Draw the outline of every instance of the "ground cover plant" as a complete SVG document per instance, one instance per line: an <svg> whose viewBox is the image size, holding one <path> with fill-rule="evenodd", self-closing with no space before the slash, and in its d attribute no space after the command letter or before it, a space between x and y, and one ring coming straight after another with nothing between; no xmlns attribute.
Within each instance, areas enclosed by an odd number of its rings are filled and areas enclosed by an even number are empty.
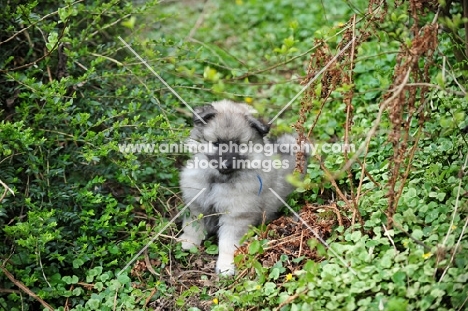
<svg viewBox="0 0 468 311"><path fill-rule="evenodd" d="M0 309L15 310L463 310L467 307L468 253L467 163L468 155L467 128L468 10L461 1L442 2L415 0L403 2L354 1L313 3L280 0L260 1L100 2L77 1L3 2L0 23L0 93ZM157 72L182 99L194 106L223 98L247 102L266 116L274 117L287 103L292 102L275 122L273 132L296 131L319 147L311 156L305 180L290 179L299 189L288 200L283 216L270 224L252 228L236 255L237 276L220 279L213 274L217 240L209 238L195 254L181 250L176 237L180 228L172 221L183 206L179 196L177 172L188 155L157 152L139 144L179 143L188 133L191 112L149 68ZM330 148L350 144L356 148Z"/></svg>

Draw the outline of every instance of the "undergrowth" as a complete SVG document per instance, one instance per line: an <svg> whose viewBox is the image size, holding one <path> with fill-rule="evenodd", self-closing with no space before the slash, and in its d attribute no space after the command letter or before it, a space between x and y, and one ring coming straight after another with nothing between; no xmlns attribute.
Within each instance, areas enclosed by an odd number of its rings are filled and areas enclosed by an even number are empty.
<svg viewBox="0 0 468 311"><path fill-rule="evenodd" d="M467 306L468 250L467 168L468 156L467 45L468 22L460 0L445 3L413 0L396 4L374 1L306 3L282 0L264 1L199 1L130 3L116 0L109 2L66 1L59 6L52 1L1 2L0 63L0 228L0 308L12 310L462 310ZM217 241L207 240L198 254L183 251L177 241L178 227L171 221L182 205L178 188L178 170L188 155L161 153L149 149L136 153L129 144L179 143L188 133L190 113L184 103L149 70L150 66L192 107L223 98L250 103L264 115L273 118L288 102L289 106L275 121L273 132L296 130L318 148L311 156L305 180L289 180L299 188L287 201L309 223L292 232L283 230L297 220L292 217L268 227L253 228L236 258L238 276L219 279L212 273ZM325 147L332 144L353 147L333 150ZM313 238L317 233L326 238L326 245ZM122 42L127 42L143 60L139 59ZM287 233L293 234L295 245L288 244Z"/></svg>

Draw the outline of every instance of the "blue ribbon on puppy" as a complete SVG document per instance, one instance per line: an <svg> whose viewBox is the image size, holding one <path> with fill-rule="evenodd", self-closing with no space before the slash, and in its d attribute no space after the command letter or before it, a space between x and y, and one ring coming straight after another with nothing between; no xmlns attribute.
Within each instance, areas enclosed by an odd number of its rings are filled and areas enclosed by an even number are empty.
<svg viewBox="0 0 468 311"><path fill-rule="evenodd" d="M263 183L261 178L260 175L257 174L257 177L259 181L260 185L260 187L257 195L259 196L261 194L263 186Z"/></svg>

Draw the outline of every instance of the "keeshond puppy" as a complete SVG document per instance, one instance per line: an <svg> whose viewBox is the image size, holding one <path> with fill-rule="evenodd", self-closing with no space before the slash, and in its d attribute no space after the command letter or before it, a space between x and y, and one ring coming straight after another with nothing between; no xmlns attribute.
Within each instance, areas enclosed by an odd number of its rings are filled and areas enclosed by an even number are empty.
<svg viewBox="0 0 468 311"><path fill-rule="evenodd" d="M278 210L283 204L274 193L283 199L294 189L285 179L286 175L291 174L295 169L297 145L295 136L286 134L273 141L269 141L266 137L270 127L255 117L253 108L246 104L223 100L201 107L196 108L193 117L194 125L188 142L195 154L182 171L180 177L180 184L185 203L189 205L190 215L186 215L183 220L183 233L180 237L183 249L189 249L200 244L208 234L217 233L219 238L219 255L216 266L216 273L228 275L234 274L234 253L241 239L251 226L274 219Z"/></svg>

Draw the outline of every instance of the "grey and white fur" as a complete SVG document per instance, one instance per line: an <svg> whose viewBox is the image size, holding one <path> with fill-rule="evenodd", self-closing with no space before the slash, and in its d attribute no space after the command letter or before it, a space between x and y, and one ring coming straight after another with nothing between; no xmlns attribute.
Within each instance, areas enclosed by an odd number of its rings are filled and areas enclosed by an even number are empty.
<svg viewBox="0 0 468 311"><path fill-rule="evenodd" d="M183 218L183 234L179 237L185 250L201 244L207 234L217 233L219 238L219 255L216 266L216 272L225 275L234 275L234 254L240 240L250 227L274 219L276 214L282 203L272 192L270 188L284 199L294 189L284 178L294 170L296 157L294 153L278 153L265 155L265 152L243 152L239 150L221 150L220 144L238 145L251 143L264 145L272 143L266 137L270 127L254 116L254 110L249 105L223 100L205 106L196 108L194 116L194 127L191 132L190 143L196 147L212 148L211 152L197 151L180 174L180 184L185 204L199 195L189 206L190 214ZM296 144L296 138L288 133L276 139L275 144ZM267 163L275 160L278 168L268 170L259 166L258 163ZM194 164L210 162L214 164L209 167ZM244 166L235 164L240 160L244 160Z"/></svg>

